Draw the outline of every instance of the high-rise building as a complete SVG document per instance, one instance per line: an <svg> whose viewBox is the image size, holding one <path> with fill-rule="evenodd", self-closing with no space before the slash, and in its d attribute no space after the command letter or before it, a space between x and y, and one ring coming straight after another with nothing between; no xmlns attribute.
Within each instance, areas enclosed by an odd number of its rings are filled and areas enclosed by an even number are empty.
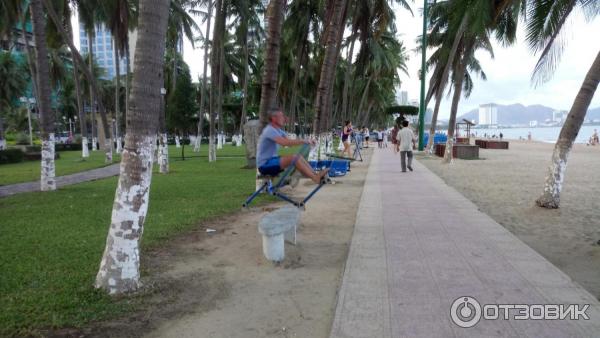
<svg viewBox="0 0 600 338"><path fill-rule="evenodd" d="M479 106L479 124L482 125L497 125L498 123L497 112L497 105L493 103L489 103L491 104L484 104Z"/></svg>
<svg viewBox="0 0 600 338"><path fill-rule="evenodd" d="M0 50L2 50L20 53L25 53L25 46L28 45L32 49L35 45L33 39L32 26L30 21L27 21L23 27L20 22L13 28L11 37L4 36L0 36Z"/></svg>
<svg viewBox="0 0 600 338"><path fill-rule="evenodd" d="M116 68L119 64L120 74L124 74L126 69L126 62L124 56L119 56L119 62L115 62L115 57L111 32L102 24L95 26L95 35L92 39L92 48L94 59L99 66L105 70L104 78L109 79L113 79L116 74ZM80 22L80 51L85 54L89 53L88 35ZM130 53L132 59L133 55Z"/></svg>
<svg viewBox="0 0 600 338"><path fill-rule="evenodd" d="M405 90L401 90L403 91L398 92L398 96L396 97L396 101L397 99L399 105L404 106L406 106L408 103L408 92Z"/></svg>

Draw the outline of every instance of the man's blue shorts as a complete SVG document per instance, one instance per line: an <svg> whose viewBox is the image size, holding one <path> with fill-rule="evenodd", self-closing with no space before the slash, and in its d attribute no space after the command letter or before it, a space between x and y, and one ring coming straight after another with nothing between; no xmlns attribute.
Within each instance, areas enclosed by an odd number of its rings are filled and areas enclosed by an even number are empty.
<svg viewBox="0 0 600 338"><path fill-rule="evenodd" d="M265 164L258 168L259 172L263 175L270 176L277 176L280 172L284 171L283 170L280 165L280 158L277 156L270 158Z"/></svg>

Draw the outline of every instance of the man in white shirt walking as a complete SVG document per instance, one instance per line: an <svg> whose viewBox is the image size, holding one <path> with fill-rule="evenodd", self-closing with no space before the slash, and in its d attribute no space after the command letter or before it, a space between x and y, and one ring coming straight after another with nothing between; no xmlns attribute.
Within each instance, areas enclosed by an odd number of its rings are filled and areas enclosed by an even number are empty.
<svg viewBox="0 0 600 338"><path fill-rule="evenodd" d="M397 139L399 146L402 172L406 172L407 167L411 171L413 171L412 164L413 152L412 154L413 145L415 141L415 137L412 129L408 127L410 123L406 120L402 122L402 128L397 134ZM408 156L408 166L406 160Z"/></svg>

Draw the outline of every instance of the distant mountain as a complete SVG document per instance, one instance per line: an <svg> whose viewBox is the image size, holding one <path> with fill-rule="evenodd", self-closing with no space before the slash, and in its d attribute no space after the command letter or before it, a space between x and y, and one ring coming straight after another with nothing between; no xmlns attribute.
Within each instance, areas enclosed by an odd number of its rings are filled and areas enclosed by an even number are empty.
<svg viewBox="0 0 600 338"><path fill-rule="evenodd" d="M521 104L514 104L510 105L497 105L498 109L498 124L503 125L512 125L519 124L528 125L530 121L535 120L541 123L548 119L552 119L552 115L554 110L556 109L541 105L537 105L525 106ZM456 121L461 121L465 119L479 123L479 113L478 109L474 109L463 115L458 117ZM589 110L586 116L586 120L600 119L600 107Z"/></svg>

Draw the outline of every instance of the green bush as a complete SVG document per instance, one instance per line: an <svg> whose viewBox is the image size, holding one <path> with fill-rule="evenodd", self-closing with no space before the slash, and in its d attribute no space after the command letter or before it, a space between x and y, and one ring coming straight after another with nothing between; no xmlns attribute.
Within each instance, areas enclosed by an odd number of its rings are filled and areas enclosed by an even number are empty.
<svg viewBox="0 0 600 338"><path fill-rule="evenodd" d="M17 163L22 162L24 158L24 153L19 149L9 149L5 150L0 150L0 164Z"/></svg>
<svg viewBox="0 0 600 338"><path fill-rule="evenodd" d="M41 146L34 145L32 146L26 146L25 148L25 152L28 153L34 153L41 152Z"/></svg>
<svg viewBox="0 0 600 338"><path fill-rule="evenodd" d="M15 139L17 145L29 145L30 141L28 135L27 135L24 133L17 133Z"/></svg>

